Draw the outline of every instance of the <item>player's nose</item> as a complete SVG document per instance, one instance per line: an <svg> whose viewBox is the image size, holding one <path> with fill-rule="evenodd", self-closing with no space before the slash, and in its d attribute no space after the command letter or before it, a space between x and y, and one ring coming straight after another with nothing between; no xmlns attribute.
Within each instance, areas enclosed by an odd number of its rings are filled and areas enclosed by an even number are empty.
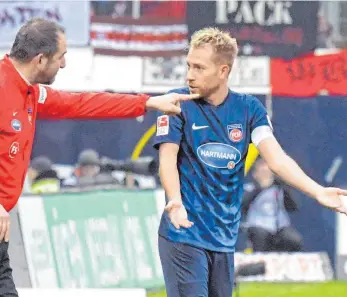
<svg viewBox="0 0 347 297"><path fill-rule="evenodd" d="M191 82L195 79L194 78L191 70L187 70L186 78L187 82Z"/></svg>

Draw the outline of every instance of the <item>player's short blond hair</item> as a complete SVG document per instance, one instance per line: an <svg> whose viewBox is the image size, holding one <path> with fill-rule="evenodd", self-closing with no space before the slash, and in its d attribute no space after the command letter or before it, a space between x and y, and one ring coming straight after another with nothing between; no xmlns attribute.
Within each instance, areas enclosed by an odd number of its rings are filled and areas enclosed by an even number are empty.
<svg viewBox="0 0 347 297"><path fill-rule="evenodd" d="M209 44L214 48L215 52L220 60L225 63L231 68L232 65L238 53L238 47L236 39L232 37L229 32L225 32L217 28L209 27L197 31L193 34L190 43L190 48L198 48L207 44Z"/></svg>

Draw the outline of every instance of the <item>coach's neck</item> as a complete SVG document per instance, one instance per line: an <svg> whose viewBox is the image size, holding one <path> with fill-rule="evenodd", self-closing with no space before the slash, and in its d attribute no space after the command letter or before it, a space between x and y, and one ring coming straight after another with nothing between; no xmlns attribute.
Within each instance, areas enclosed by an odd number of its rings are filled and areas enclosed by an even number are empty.
<svg viewBox="0 0 347 297"><path fill-rule="evenodd" d="M32 67L31 63L25 63L17 60L11 57L9 59L15 68L28 85L30 85L35 84L35 80L34 75L35 71L33 71L33 67Z"/></svg>

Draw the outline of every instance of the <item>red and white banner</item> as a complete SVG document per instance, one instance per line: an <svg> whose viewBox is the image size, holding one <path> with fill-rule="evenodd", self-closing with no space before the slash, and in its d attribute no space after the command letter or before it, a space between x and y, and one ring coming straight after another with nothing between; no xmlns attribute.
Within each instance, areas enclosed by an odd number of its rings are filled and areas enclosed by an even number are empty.
<svg viewBox="0 0 347 297"><path fill-rule="evenodd" d="M129 17L124 17L114 18L107 16L94 16L91 21L91 44L94 49L95 54L123 56L163 56L175 56L184 54L188 44L187 33L187 26L182 20L175 18L153 18L143 17L136 19Z"/></svg>
<svg viewBox="0 0 347 297"><path fill-rule="evenodd" d="M307 56L287 61L280 59L271 59L271 83L273 95L282 96L288 96L309 97L321 94L338 95L347 95L347 50L336 53L320 56Z"/></svg>

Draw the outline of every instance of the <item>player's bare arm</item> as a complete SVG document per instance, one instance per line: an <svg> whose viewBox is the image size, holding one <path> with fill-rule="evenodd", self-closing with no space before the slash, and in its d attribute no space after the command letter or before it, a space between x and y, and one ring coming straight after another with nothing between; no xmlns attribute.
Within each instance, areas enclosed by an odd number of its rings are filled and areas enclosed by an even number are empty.
<svg viewBox="0 0 347 297"><path fill-rule="evenodd" d="M285 182L317 200L322 205L335 211L347 214L346 202L347 198L347 191L337 188L325 188L317 183L304 173L304 172L293 159L288 156L274 137L270 137L261 141L258 146L258 149L262 157L266 162L271 170L284 180Z"/></svg>
<svg viewBox="0 0 347 297"><path fill-rule="evenodd" d="M160 160L159 172L161 183L164 189L169 200L165 208L168 213L170 220L175 227L175 228L179 229L181 226L187 228L191 227L194 224L188 220L187 212L183 205L181 196L179 174L177 168L177 155L179 150L179 146L174 143L164 143L160 145L159 152L159 162Z"/></svg>

